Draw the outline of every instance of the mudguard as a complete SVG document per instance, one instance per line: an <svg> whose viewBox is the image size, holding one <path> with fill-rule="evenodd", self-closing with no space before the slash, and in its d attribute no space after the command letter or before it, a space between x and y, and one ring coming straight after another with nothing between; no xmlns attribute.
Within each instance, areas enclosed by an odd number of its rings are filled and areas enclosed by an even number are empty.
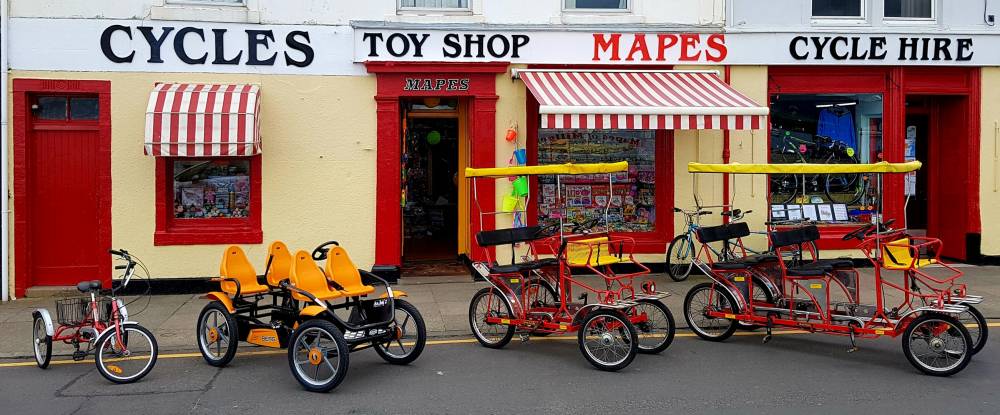
<svg viewBox="0 0 1000 415"><path fill-rule="evenodd" d="M310 305L300 310L299 315L301 317L314 317L328 310L326 309L328 308L317 305Z"/></svg>
<svg viewBox="0 0 1000 415"><path fill-rule="evenodd" d="M46 333L49 337L54 335L54 328L52 320L50 315L48 311L44 308L34 309L33 315L39 315L42 319L45 325Z"/></svg>
<svg viewBox="0 0 1000 415"><path fill-rule="evenodd" d="M407 297L408 295L405 291L396 289L394 289L390 292L392 292L392 297L394 298L398 298ZM389 297L388 292L384 293L379 296L380 299L384 299Z"/></svg>
<svg viewBox="0 0 1000 415"><path fill-rule="evenodd" d="M235 313L235 308L232 301L229 296L222 292L210 292L201 297L201 298L219 301L225 306L230 313Z"/></svg>

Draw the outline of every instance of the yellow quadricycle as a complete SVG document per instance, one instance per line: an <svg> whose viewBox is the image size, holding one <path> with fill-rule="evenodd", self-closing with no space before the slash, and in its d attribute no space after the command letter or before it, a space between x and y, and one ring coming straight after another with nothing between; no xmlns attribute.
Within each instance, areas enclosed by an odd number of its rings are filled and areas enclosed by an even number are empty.
<svg viewBox="0 0 1000 415"><path fill-rule="evenodd" d="M418 309L400 297L407 296L404 292L392 289L386 281L355 266L344 249L335 241L324 243L309 253L303 250L292 254L284 243L277 241L270 245L263 276L258 276L243 250L235 245L226 248L220 268L220 291L208 293L205 298L211 299L199 316L197 324L198 347L205 360L213 366L226 366L234 357L240 340L260 346L288 349L288 360L293 376L309 391L325 392L334 388L345 378L351 352L371 347L387 362L406 365L420 356L426 341L426 327ZM321 268L317 261L326 261Z"/></svg>

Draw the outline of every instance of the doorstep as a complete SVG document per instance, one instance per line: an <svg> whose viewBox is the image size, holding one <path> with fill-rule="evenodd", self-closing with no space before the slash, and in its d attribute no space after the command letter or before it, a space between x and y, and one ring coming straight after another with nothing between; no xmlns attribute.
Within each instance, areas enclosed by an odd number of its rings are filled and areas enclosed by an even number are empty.
<svg viewBox="0 0 1000 415"><path fill-rule="evenodd" d="M80 295L80 292L78 291L76 286L33 286L26 289L25 294L25 298L36 298L59 297L68 297Z"/></svg>

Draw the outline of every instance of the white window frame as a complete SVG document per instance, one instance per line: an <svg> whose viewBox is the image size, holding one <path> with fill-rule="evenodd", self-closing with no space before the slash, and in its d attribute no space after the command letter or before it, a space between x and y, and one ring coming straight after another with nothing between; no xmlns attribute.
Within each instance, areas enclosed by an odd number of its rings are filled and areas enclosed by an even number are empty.
<svg viewBox="0 0 1000 415"><path fill-rule="evenodd" d="M858 0L861 4L860 6L861 16L820 16L812 15L812 0L809 0L808 5L812 24L817 25L851 25L868 24L870 21L870 13L871 1L867 0Z"/></svg>
<svg viewBox="0 0 1000 415"><path fill-rule="evenodd" d="M468 0L468 6L463 8L462 7L452 8L420 7L406 7L402 6L402 0L397 0L396 2L397 14L435 14L458 15L468 15L473 14L475 0Z"/></svg>
<svg viewBox="0 0 1000 415"><path fill-rule="evenodd" d="M883 19L886 24L912 24L916 23L923 24L932 24L937 23L937 19L939 12L939 0L931 0L931 18L913 17L893 17L885 16L884 3L883 6Z"/></svg>
<svg viewBox="0 0 1000 415"><path fill-rule="evenodd" d="M633 12L635 0L626 0L626 7L622 9L586 8L570 8L566 7L566 0L559 0L562 13L577 14L629 14Z"/></svg>
<svg viewBox="0 0 1000 415"><path fill-rule="evenodd" d="M198 6L221 7L247 7L247 0L238 0L238 2L232 3L227 3L204 0L164 0L164 3L168 5L194 5Z"/></svg>

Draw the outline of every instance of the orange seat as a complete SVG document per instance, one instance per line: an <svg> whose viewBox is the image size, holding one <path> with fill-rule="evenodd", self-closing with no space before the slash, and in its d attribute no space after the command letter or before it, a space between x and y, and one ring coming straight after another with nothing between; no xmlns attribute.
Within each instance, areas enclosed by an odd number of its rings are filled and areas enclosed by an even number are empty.
<svg viewBox="0 0 1000 415"><path fill-rule="evenodd" d="M289 279L292 266L292 257L287 245L280 241L274 241L269 248L268 260L269 266L266 277L267 284L274 287L278 287L283 280Z"/></svg>
<svg viewBox="0 0 1000 415"><path fill-rule="evenodd" d="M268 291L268 287L262 285L257 282L257 275L252 265L247 258L245 252L239 247L234 245L226 248L222 260L220 267L220 274L222 278L228 278L238 280L240 287L240 295L246 295L262 293ZM223 280L220 284L223 291L231 296L236 295L236 283Z"/></svg>
<svg viewBox="0 0 1000 415"><path fill-rule="evenodd" d="M360 272L348 255L345 249L339 246L334 246L329 250L325 266L325 271L328 278L333 282L340 286L343 293L348 296L361 296L369 294L376 290L373 286L362 284Z"/></svg>
<svg viewBox="0 0 1000 415"><path fill-rule="evenodd" d="M295 287L299 289L307 292L321 300L328 300L346 295L338 290L332 290L327 284L325 276L308 252L300 249L295 255L293 264L290 275L290 280ZM293 290L292 295L296 300L305 301L310 301L309 298Z"/></svg>

